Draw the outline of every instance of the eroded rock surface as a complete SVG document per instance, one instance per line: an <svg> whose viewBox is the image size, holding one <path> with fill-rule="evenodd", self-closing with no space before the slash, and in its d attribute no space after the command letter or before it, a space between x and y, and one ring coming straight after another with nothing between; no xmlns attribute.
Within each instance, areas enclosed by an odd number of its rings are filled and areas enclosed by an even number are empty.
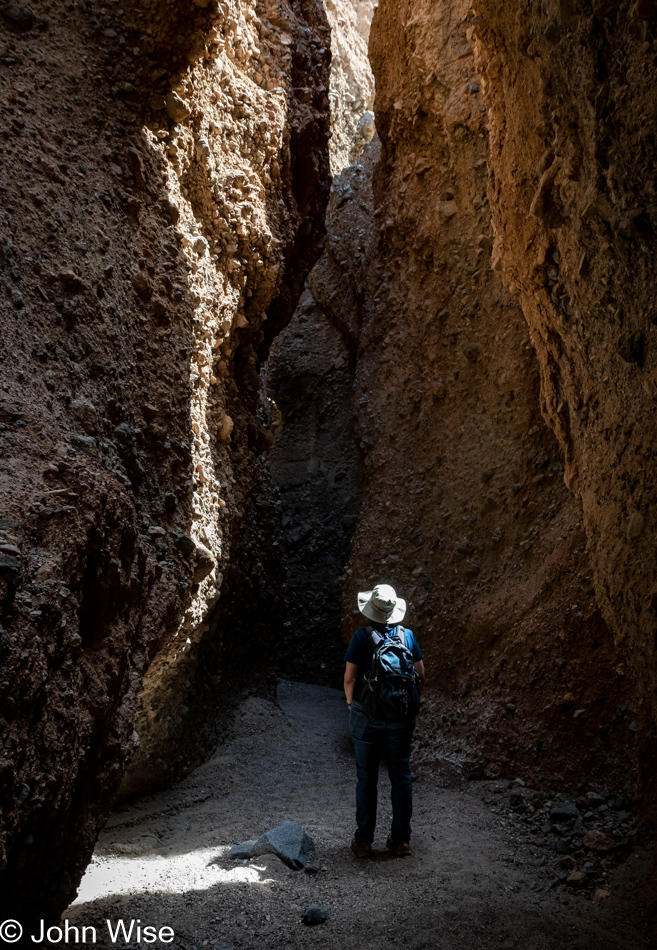
<svg viewBox="0 0 657 950"><path fill-rule="evenodd" d="M378 580L390 582L410 601L408 621L420 640L436 697L424 718L422 760L441 756L480 775L523 771L524 776L620 775L632 754L636 708L628 698L631 684L596 601L579 506L564 484L561 449L542 416L539 399L539 368L522 310L490 259L494 238L487 192L487 117L471 44L473 14L466 3L439 4L382 0L375 15L370 49L376 80L376 112L382 152L374 171L374 209L361 208L358 167L345 173L335 187L343 191L338 212L332 204L328 222L331 265L342 278L311 285L320 304L329 305L357 346L353 408L364 473L360 509L344 589L343 618L347 637L359 622L352 615L357 593Z"/></svg>
<svg viewBox="0 0 657 950"><path fill-rule="evenodd" d="M2 683L0 903L9 917L54 916L70 901L136 744L127 792L171 781L198 761L194 709L185 705L190 676L185 656L219 629L212 611L260 469L257 457L269 440L258 416L259 361L292 312L307 272L321 248L328 165L328 25L315 2L221 4L173 2L129 5L45 4L1 37L3 126L0 267L3 335L0 572ZM138 693L150 662L148 675L133 729ZM170 733L174 732L178 751L171 756Z"/></svg>
<svg viewBox="0 0 657 950"><path fill-rule="evenodd" d="M495 229L494 264L523 307L541 370L541 409L557 440L566 465L565 479L581 506L597 600L627 661L637 715L639 756L644 792L654 811L657 790L655 539L653 459L656 374L654 301L655 233L657 222L654 175L655 151L654 69L656 12L653 3L496 4L478 0L474 27L482 87L489 110L490 144L489 192Z"/></svg>
<svg viewBox="0 0 657 950"><path fill-rule="evenodd" d="M344 232L356 214L358 235L352 251L356 262L364 263L372 229L366 215L371 214L371 151L366 172L359 158L374 135L373 113L369 112L373 104L374 81L367 55L367 42L374 5L367 0L326 3L332 31L330 160L333 177L326 248L308 279L308 286L290 323L273 344L267 370L268 395L275 400L272 433L276 435L266 459L281 505L281 547L287 575L283 628L277 636L277 669L286 675L339 685L342 677L341 596L340 578L348 559L351 537L356 522L360 495L360 465L352 425L351 401L362 289L353 287L346 260L332 252L338 247L338 231ZM355 162L355 176L342 170ZM360 203L347 202L357 189ZM349 310L344 301L348 287L351 293ZM337 308L332 305L334 294L341 303Z"/></svg>
<svg viewBox="0 0 657 950"><path fill-rule="evenodd" d="M332 174L337 175L347 166L357 161L366 143L370 141L374 133L374 79L368 57L368 45L372 18L376 4L373 0L326 0L326 10L331 30L331 48L332 54L330 88L332 137L330 144L330 161Z"/></svg>

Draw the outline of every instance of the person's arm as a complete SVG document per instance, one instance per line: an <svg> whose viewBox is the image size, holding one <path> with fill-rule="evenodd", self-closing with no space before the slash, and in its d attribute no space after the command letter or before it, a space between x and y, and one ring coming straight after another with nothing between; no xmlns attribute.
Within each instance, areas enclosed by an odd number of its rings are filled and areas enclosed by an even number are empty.
<svg viewBox="0 0 657 950"><path fill-rule="evenodd" d="M344 679L344 690L348 706L351 706L354 688L358 677L358 665L351 662L346 662L346 665Z"/></svg>
<svg viewBox="0 0 657 950"><path fill-rule="evenodd" d="M425 681L425 672L424 663L422 659L414 664L415 669L419 675L420 681L419 685L421 690L423 688Z"/></svg>

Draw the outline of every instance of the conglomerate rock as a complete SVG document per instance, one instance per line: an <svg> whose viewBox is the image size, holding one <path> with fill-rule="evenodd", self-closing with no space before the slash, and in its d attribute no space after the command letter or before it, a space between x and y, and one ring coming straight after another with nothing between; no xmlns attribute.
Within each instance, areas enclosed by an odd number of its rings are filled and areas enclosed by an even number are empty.
<svg viewBox="0 0 657 950"><path fill-rule="evenodd" d="M657 201L655 191L657 7L641 0L496 3L476 0L473 27L482 90L489 110L490 149L488 189L494 224L493 266L522 305L540 365L542 411L565 459L565 480L581 507L597 600L628 665L637 717L637 747L647 810L657 808L657 579L654 463L657 343L654 295L656 257Z"/></svg>
<svg viewBox="0 0 657 950"><path fill-rule="evenodd" d="M487 118L471 42L474 15L466 1L440 5L426 0L382 0L375 15L369 48L376 80L376 117L382 156L373 171L373 211L365 200L368 157L337 180L328 218L329 249L309 281L314 296L356 348L353 413L363 468L360 510L343 585L345 636L357 626L356 593L379 581L391 582L409 602L408 624L418 635L436 700L423 717L421 760L434 753L478 774L523 774L524 778L594 776L628 780L634 737L629 677L597 605L578 504L564 485L560 448L539 410L539 368L522 311L490 258L494 237L487 191Z"/></svg>
<svg viewBox="0 0 657 950"><path fill-rule="evenodd" d="M351 398L357 337L343 321L344 311L350 324L356 324L359 303L354 296L345 306L345 284L350 278L333 258L332 247L337 239L329 230L326 247L308 280L308 286L292 319L273 344L267 368L267 394L278 414L271 430L277 433L266 460L279 496L282 515L280 542L287 577L283 626L277 638L276 667L287 676L312 677L313 681L340 685L343 674L340 577L346 564L359 504L360 465L351 423ZM374 132L372 109L374 82L367 54L367 42L374 5L370 0L327 0L327 13L332 30L330 163L334 176L331 192L331 207L343 210L331 216L338 230L345 232L345 216L366 217L371 206L371 178L359 164L360 204L345 203L352 185L342 185L340 174L347 165L357 162ZM344 305L333 312L329 302L335 293ZM364 259L362 249L352 248L358 259ZM314 297L320 292L326 307Z"/></svg>
<svg viewBox="0 0 657 950"><path fill-rule="evenodd" d="M187 705L189 672L185 657L214 632L223 573L261 466L257 459L269 439L258 418L259 365L273 337L290 317L308 270L321 249L328 168L328 28L322 9L312 0L225 3L180 1L41 4L19 29L8 19L0 39L1 158L0 273L3 338L0 414L2 448L0 534L0 908L10 917L55 916L71 899L137 742L126 791L156 786L184 774L208 748L205 735L196 746L196 710ZM134 728L138 692L149 669Z"/></svg>
<svg viewBox="0 0 657 950"><path fill-rule="evenodd" d="M368 57L368 45L371 22L375 7L375 0L326 0L326 10L331 29L331 75L330 80L331 124L330 161L332 174L337 175L348 165L357 161L365 144L370 141L374 133L374 80Z"/></svg>

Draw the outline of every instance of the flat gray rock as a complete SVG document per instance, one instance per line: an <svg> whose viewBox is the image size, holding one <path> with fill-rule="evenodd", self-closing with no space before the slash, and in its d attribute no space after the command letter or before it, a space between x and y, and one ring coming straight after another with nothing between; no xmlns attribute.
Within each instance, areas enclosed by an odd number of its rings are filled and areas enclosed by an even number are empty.
<svg viewBox="0 0 657 950"><path fill-rule="evenodd" d="M241 859L250 859L253 855L253 850L256 840L248 840L236 845L232 846L229 852L229 857L236 860Z"/></svg>
<svg viewBox="0 0 657 950"><path fill-rule="evenodd" d="M307 863L310 853L315 850L313 840L297 822L286 821L279 826L266 832L256 841L251 853L253 857L269 853L274 853L288 866L295 870L302 870Z"/></svg>

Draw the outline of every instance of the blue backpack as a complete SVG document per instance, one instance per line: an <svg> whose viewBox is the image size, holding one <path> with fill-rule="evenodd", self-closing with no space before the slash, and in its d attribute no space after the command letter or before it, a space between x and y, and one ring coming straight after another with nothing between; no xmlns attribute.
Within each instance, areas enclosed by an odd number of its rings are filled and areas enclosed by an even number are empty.
<svg viewBox="0 0 657 950"><path fill-rule="evenodd" d="M412 652L407 648L404 628L398 625L392 634L383 636L368 625L365 629L372 643L374 650L370 671L363 676L360 701L368 717L372 719L397 721L405 719L414 719L420 707L419 676L415 668Z"/></svg>

